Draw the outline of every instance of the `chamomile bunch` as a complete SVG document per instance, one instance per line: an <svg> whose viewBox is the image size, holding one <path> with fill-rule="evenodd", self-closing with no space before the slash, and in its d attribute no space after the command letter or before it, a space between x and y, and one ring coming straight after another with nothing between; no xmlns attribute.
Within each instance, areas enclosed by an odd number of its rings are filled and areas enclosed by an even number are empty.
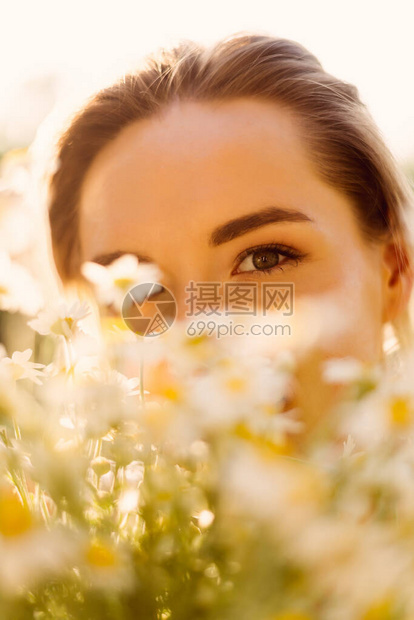
<svg viewBox="0 0 414 620"><path fill-rule="evenodd" d="M414 616L414 552L413 365L407 358L406 373L398 375L349 359L327 360L311 349L322 320L314 313L314 332L308 335L298 313L292 339L246 336L218 338L208 334L189 335L188 324L178 321L163 333L148 338L120 324L123 296L136 284L155 280L134 258L123 257L106 267L91 264L86 270L97 285L96 302L101 311L99 327L105 337L96 339L88 324L96 315L86 301L58 301L29 321L39 337L59 344L48 364L36 360L37 347L0 351L0 555L0 617L7 619L86 620L105 618L159 620L203 618L207 620L369 620L411 620ZM322 318L334 334L335 312Z"/></svg>

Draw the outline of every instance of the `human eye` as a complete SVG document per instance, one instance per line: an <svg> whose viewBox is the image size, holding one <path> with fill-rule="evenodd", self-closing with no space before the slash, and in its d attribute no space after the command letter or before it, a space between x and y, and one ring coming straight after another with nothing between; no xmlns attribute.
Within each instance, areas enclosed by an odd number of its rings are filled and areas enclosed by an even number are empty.
<svg viewBox="0 0 414 620"><path fill-rule="evenodd" d="M296 265L305 257L304 253L299 251L292 247L273 243L252 247L242 252L236 259L236 266L231 275L236 275L242 273L258 272L268 274L272 273L276 269L283 271L284 267L292 263Z"/></svg>

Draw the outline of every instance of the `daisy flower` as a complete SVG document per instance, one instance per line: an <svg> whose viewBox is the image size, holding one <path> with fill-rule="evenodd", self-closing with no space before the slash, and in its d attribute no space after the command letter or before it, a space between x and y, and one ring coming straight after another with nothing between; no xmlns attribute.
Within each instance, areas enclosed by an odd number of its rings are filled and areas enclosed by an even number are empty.
<svg viewBox="0 0 414 620"><path fill-rule="evenodd" d="M81 268L82 274L94 287L97 300L100 305L108 307L112 306L116 311L120 311L126 293L134 285L147 282L158 282L162 275L160 270L154 265L139 265L137 257L131 254L126 254L115 260L109 266L104 266L97 263L88 261L84 262Z"/></svg>
<svg viewBox="0 0 414 620"><path fill-rule="evenodd" d="M83 414L77 422L84 424L84 431L88 437L105 436L113 427L136 416L136 402L135 398L139 393L137 387L139 383L139 378L129 378L114 369L94 369L93 371L85 373L79 379L76 388L67 394Z"/></svg>
<svg viewBox="0 0 414 620"><path fill-rule="evenodd" d="M89 587L99 590L107 590L109 586L113 591L128 590L134 586L132 565L130 555L125 545L120 544L116 545L111 539L105 539L101 537L91 540L85 545L84 552L84 562L81 568L82 575Z"/></svg>
<svg viewBox="0 0 414 620"><path fill-rule="evenodd" d="M0 361L0 365L8 369L15 380L24 379L29 379L40 386L42 382L38 379L43 376L43 372L39 370L44 368L43 364L28 361L32 355L32 349L29 348L24 351L15 351L11 357L3 357Z"/></svg>
<svg viewBox="0 0 414 620"><path fill-rule="evenodd" d="M139 390L134 389L139 385L139 379L136 377L129 378L112 368L110 369L96 369L91 372L88 378L91 383L95 383L98 385L102 384L112 386L117 388L122 398L135 395L139 393Z"/></svg>
<svg viewBox="0 0 414 620"><path fill-rule="evenodd" d="M29 326L42 335L50 335L63 336L67 339L71 339L77 332L79 328L79 322L91 313L87 302L80 302L76 301L71 305L65 302L60 302L57 307L50 309L41 311L36 318L28 322Z"/></svg>
<svg viewBox="0 0 414 620"><path fill-rule="evenodd" d="M3 485L0 489L0 552L2 559L0 570L0 591L8 593L18 593L22 587L33 587L47 576L59 574L66 569L75 559L75 539L69 532L65 532L62 528L47 530L38 523L27 507L20 499L13 489Z"/></svg>

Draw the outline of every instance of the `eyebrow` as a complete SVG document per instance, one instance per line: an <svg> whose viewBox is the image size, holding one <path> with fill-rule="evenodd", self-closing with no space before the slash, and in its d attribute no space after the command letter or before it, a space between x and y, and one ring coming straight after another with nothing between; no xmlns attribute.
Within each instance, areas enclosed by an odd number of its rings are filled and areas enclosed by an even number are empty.
<svg viewBox="0 0 414 620"><path fill-rule="evenodd" d="M255 212L236 218L216 227L210 235L208 243L210 247L216 247L264 226L275 223L286 223L313 222L314 220L302 212L282 207L271 206ZM153 262L149 256L140 254L136 252L130 252L118 250L113 252L95 256L92 261L103 265L107 265L118 258L125 254L130 253L136 256L140 262L147 263Z"/></svg>
<svg viewBox="0 0 414 620"><path fill-rule="evenodd" d="M149 263L153 262L151 258L146 255L143 255L136 252L131 252L120 250L109 253L101 254L96 256L91 259L91 261L99 264L104 266L108 265L117 259L126 254L131 254L137 257L139 262L145 263Z"/></svg>
<svg viewBox="0 0 414 620"><path fill-rule="evenodd" d="M220 245L259 228L273 223L296 222L313 222L312 218L299 211L281 207L271 206L247 215L232 220L215 228L210 236L209 245L215 247Z"/></svg>

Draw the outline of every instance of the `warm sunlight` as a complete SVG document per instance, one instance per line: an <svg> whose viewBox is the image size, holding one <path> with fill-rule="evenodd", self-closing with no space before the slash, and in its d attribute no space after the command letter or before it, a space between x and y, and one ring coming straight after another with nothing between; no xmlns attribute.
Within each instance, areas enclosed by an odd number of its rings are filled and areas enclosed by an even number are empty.
<svg viewBox="0 0 414 620"><path fill-rule="evenodd" d="M30 141L38 123L55 102L82 97L138 61L143 54L157 47L185 37L210 42L240 30L253 29L299 41L318 56L326 69L341 78L356 84L361 94L397 156L405 160L414 155L414 82L412 78L414 58L414 40L412 34L414 11L411 0L396 0L390 4L370 0L349 0L346 4L322 0L306 1L259 0L245 3L234 0L212 0L202 3L186 0L153 2L138 0L120 0L116 3L76 0L67 5L51 0L15 0L3 8L3 26L0 41L0 52L3 60L0 67L0 150Z"/></svg>

